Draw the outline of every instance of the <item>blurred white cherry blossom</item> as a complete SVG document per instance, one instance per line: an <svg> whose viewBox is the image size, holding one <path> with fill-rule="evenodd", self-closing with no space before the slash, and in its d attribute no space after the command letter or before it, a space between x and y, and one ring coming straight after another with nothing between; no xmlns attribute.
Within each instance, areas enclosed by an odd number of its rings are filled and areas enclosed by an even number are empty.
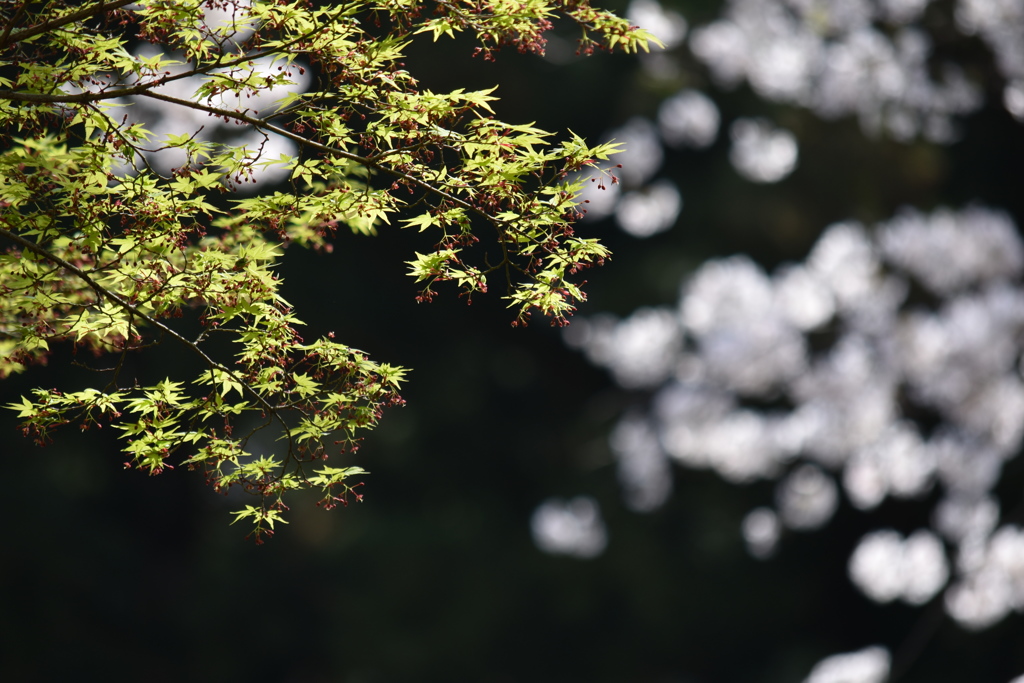
<svg viewBox="0 0 1024 683"><path fill-rule="evenodd" d="M619 478L623 482L625 502L629 508L642 513L656 509L665 503L672 491L672 475L669 463L658 442L658 434L647 420L638 416L630 416L619 422L609 439L609 444L617 459Z"/></svg>
<svg viewBox="0 0 1024 683"><path fill-rule="evenodd" d="M1006 525L998 529L988 538L981 551L982 558L946 593L946 610L959 622L968 628L979 629L987 627L1001 620L1012 610L1024 612L1024 531L1013 525Z"/></svg>
<svg viewBox="0 0 1024 683"><path fill-rule="evenodd" d="M927 0L846 0L842 1L730 0L720 19L691 31L690 50L707 65L718 84L729 89L745 79L758 95L766 99L806 107L825 118L856 115L868 133L886 132L901 141L921 135L935 142L951 142L955 137L952 118L976 110L981 104L980 90L953 64L945 63L933 79L930 42L924 32L909 24L921 16ZM975 0L960 23L963 30L980 30L995 50L1008 75L1016 74L1023 50L1014 48L1010 30L999 34L985 22L993 13L974 9L987 0Z"/></svg>
<svg viewBox="0 0 1024 683"><path fill-rule="evenodd" d="M607 535L597 502L592 497L580 496L567 501L555 498L548 499L534 511L531 521L531 528L535 544L543 551L552 554L567 555L581 559L588 559L601 555L607 544Z"/></svg>
<svg viewBox="0 0 1024 683"><path fill-rule="evenodd" d="M600 170L593 170L580 175L584 181L583 186L577 197L577 208L584 211L584 219L590 221L602 219L615 213L616 207L621 191L621 185L617 182L613 182L612 178L617 178L616 169L604 168Z"/></svg>
<svg viewBox="0 0 1024 683"><path fill-rule="evenodd" d="M799 530L811 530L819 528L829 521L837 508L839 499L837 487L833 479L818 466L811 464L803 464L779 482L776 492L776 502L782 522L790 529Z"/></svg>
<svg viewBox="0 0 1024 683"><path fill-rule="evenodd" d="M771 508L761 507L754 510L747 514L742 523L741 528L742 534L750 554L757 558L762 559L770 557L774 554L781 534L781 525L777 515Z"/></svg>
<svg viewBox="0 0 1024 683"><path fill-rule="evenodd" d="M1024 35L1024 3L1020 0L958 0L955 12L956 26L967 35L978 35L984 40L995 55L997 65L1005 77L1012 81L1024 78L1024 45L1021 40Z"/></svg>
<svg viewBox="0 0 1024 683"><path fill-rule="evenodd" d="M936 295L944 296L980 283L1018 277L1024 268L1024 247L1016 233L1016 228L1007 214L980 207L970 207L959 213L948 210L939 210L930 215L908 208L880 226L878 243L886 259L916 278Z"/></svg>
<svg viewBox="0 0 1024 683"><path fill-rule="evenodd" d="M673 10L667 10L656 0L632 0L628 7L626 16L631 23L647 31L660 40L666 49L671 49L682 43L687 31L687 23L683 16Z"/></svg>
<svg viewBox="0 0 1024 683"><path fill-rule="evenodd" d="M621 165L620 174L623 181L629 187L641 187L653 178L662 165L664 154L656 125L644 117L634 117L607 135L606 139L621 144L621 152L613 158L615 163Z"/></svg>
<svg viewBox="0 0 1024 683"><path fill-rule="evenodd" d="M880 646L872 646L856 652L843 654L833 655L817 663L803 683L883 683L888 678L891 660L888 650Z"/></svg>
<svg viewBox="0 0 1024 683"><path fill-rule="evenodd" d="M677 318L668 309L654 308L642 308L623 321L610 316L604 316L581 320L566 328L566 340L570 345L584 350L590 360L596 364L609 368L623 387L632 388L657 386L673 374L679 346L682 342L682 333Z"/></svg>
<svg viewBox="0 0 1024 683"><path fill-rule="evenodd" d="M1015 80L1008 83L1005 87L1003 93L1003 104L1005 109L1016 119L1021 122L1024 122L1024 83L1020 80Z"/></svg>
<svg viewBox="0 0 1024 683"><path fill-rule="evenodd" d="M679 192L675 185L666 179L660 179L641 190L629 192L622 197L616 209L616 219L623 231L635 237L645 238L670 229L675 223L681 211L683 202Z"/></svg>
<svg viewBox="0 0 1024 683"><path fill-rule="evenodd" d="M943 600L947 613L967 628L983 628L1024 607L1024 531L1001 524L999 502L994 493L1005 463L1019 453L1024 436L1024 387L1020 341L1024 336L1024 294L1021 237L1006 214L977 206L922 214L907 210L871 229L851 221L827 227L804 263L788 264L771 276L743 255L704 263L683 285L677 314L667 309L641 309L623 320L598 315L567 329L565 340L585 352L592 363L609 369L622 387L654 391L650 413L632 413L621 420L611 437L625 497L634 510L651 510L661 504L672 488L667 462L712 470L731 483L778 478L774 502L747 515L741 531L750 554L763 559L777 551L783 528L809 531L827 525L843 496L855 509L872 510L888 498L932 501L931 525L904 536L892 530L868 533L850 557L849 577L872 600L926 603L952 580ZM935 306L908 304L907 289L913 279L937 297ZM832 341L812 351L806 336L826 329ZM914 411L936 416L938 425L919 425ZM934 226L936 240L924 239L921 226ZM766 401L772 408L751 408L750 399Z"/></svg>
<svg viewBox="0 0 1024 683"><path fill-rule="evenodd" d="M776 128L763 119L738 119L730 128L732 143L729 156L730 161L739 174L752 182L763 183L771 183L778 182L792 173L797 164L798 148L796 139L790 132Z"/></svg>
<svg viewBox="0 0 1024 683"><path fill-rule="evenodd" d="M949 575L949 571L941 541L930 531L920 529L904 540L898 532L888 530L873 532L864 537L850 558L848 569L851 579L860 590L873 600L883 603L899 599L912 604L924 604L944 587Z"/></svg>
<svg viewBox="0 0 1024 683"><path fill-rule="evenodd" d="M683 146L702 148L710 146L717 137L720 121L720 115L717 107L709 97L698 91L686 88L663 102L660 106L658 113L659 130L666 143L674 147Z"/></svg>

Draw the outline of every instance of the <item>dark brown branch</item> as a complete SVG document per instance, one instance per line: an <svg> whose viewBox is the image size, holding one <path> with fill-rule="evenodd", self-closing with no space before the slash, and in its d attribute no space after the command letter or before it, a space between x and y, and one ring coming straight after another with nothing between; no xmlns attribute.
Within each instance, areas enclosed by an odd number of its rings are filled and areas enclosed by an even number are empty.
<svg viewBox="0 0 1024 683"><path fill-rule="evenodd" d="M164 84L170 81L195 75L198 71L165 77L153 82L145 82L115 90L89 91L78 93L57 95L44 93L31 93L8 90L0 90L0 100L41 103L91 103L103 100L141 94L147 90Z"/></svg>
<svg viewBox="0 0 1024 683"><path fill-rule="evenodd" d="M4 40L0 44L0 50L10 45L50 31L60 27L132 4L136 0L114 0L107 3L101 3L97 6L84 8L78 11L22 30L10 35L6 35Z"/></svg>
<svg viewBox="0 0 1024 683"><path fill-rule="evenodd" d="M27 1L23 0L17 7L9 21L5 25L3 33L0 37L0 46L7 46L9 36L15 25L21 20L25 13L27 5Z"/></svg>

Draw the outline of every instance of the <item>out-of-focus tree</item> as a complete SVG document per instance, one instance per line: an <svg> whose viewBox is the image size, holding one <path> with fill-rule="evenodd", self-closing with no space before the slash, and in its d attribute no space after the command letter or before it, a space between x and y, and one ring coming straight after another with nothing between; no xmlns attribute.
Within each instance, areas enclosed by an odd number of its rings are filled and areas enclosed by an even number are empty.
<svg viewBox="0 0 1024 683"><path fill-rule="evenodd" d="M824 528L842 506L870 516L877 526L845 550L849 581L873 602L932 603L967 631L985 630L1024 608L1024 547L1019 490L997 490L1024 443L1024 388L1020 342L1024 337L1024 244L1012 213L987 207L984 195L957 211L888 189L896 212L879 215L878 206L857 206L858 186L843 184L855 157L834 156L834 188L859 215L826 225L805 260L795 253L772 273L746 255L712 259L686 273L675 308L655 301L627 315L593 314L565 331L565 338L633 397L608 438L627 508L648 514L665 506L673 492L672 463L715 472L733 485L775 480L773 498L749 512L739 530L752 557L767 559L783 551L784 534ZM939 161L950 147L970 148L968 119L985 107L1023 122L1024 5L1019 2L955 2L728 0L717 17L691 29L681 14L689 4L634 0L627 15L671 47L642 58L640 82L655 95L609 136L626 142L622 191L593 196L593 218L612 216L624 232L643 240L688 225L673 153L691 161L722 152L741 183L776 187L779 195L814 183L797 177L804 151L812 158L825 130L870 146L888 145L906 158L926 148ZM807 681L870 683L904 675L920 648L891 660L889 644L823 660ZM583 557L584 540L597 536L610 548L597 507L564 507L561 527L553 526L551 501L536 510L534 532L539 548ZM921 508L912 525L877 512L887 500ZM812 213L816 198L807 195L793 210ZM749 210L745 220L771 222ZM1005 146L1020 137L1012 125Z"/></svg>

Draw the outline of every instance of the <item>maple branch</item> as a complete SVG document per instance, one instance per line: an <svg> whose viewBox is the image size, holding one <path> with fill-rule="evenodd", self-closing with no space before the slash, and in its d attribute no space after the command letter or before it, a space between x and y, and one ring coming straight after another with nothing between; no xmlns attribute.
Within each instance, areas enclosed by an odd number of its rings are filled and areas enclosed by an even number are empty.
<svg viewBox="0 0 1024 683"><path fill-rule="evenodd" d="M187 347L191 351L198 356L212 369L216 369L226 373L241 386L270 414L277 420L288 435L288 427L276 408L261 394L229 368L214 360L195 344L159 320L143 312L122 297L99 284L85 271L37 244L1 227L0 235L52 263L72 273L86 283L100 298L109 300L133 316L140 318ZM289 454L293 449L292 437L289 433Z"/></svg>
<svg viewBox="0 0 1024 683"><path fill-rule="evenodd" d="M383 164L370 158L349 152L314 141L271 123L266 119L254 117L242 112L219 108L192 101L145 90L137 93L139 95L247 123L257 128L279 135L295 142L302 146L357 163L410 183L455 205L483 218L497 227L519 235L525 234L507 221L500 219L475 205L452 194L422 179Z"/></svg>

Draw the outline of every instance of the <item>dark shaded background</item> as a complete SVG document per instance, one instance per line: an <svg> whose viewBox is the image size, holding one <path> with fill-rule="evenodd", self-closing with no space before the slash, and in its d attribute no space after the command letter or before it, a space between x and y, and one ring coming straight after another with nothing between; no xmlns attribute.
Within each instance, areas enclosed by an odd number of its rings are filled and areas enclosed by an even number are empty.
<svg viewBox="0 0 1024 683"><path fill-rule="evenodd" d="M943 616L940 602L921 608L873 605L848 583L847 554L862 534L883 524L908 531L926 522L924 505L889 501L868 515L843 507L825 531L787 536L777 557L764 563L747 557L738 529L745 512L772 499L771 483L734 487L707 473L676 469L676 490L668 506L645 516L624 509L605 437L617 416L646 397L619 390L543 324L515 330L497 292L466 307L451 291L431 305L418 305L403 262L425 244L393 227L374 238L340 235L331 256L289 250L281 267L286 295L315 336L329 331L379 360L412 367L405 408L392 410L352 460L369 470L363 504L326 513L308 504L293 506L290 521L267 545L255 548L229 520L234 503L211 493L196 474L177 469L154 478L123 469L112 434L63 432L44 450L21 438L8 411L0 414L3 534L0 555L0 681L342 681L355 683L560 681L680 683L799 683L821 657L878 643L892 648L908 682L1005 683L1024 672L1024 623L1018 613L983 633L967 633ZM675 229L642 242L623 235L608 221L584 226L613 247L613 262L588 274L590 299L582 313L627 313L638 306L676 302L680 279L706 258L746 251L767 266L802 258L826 224L840 219L881 220L908 204L923 210L973 201L1004 208L1024 222L1024 130L998 105L1000 84L992 77L985 108L964 121L962 141L947 147L865 139L855 121L822 122L805 111L765 103L745 88L714 94L726 125L737 116L767 115L799 135L800 167L779 185L756 186L740 179L726 161L727 134L707 151L669 152L662 173L681 187L686 205ZM651 116L672 87L647 81L634 57L600 55L560 66L507 51L493 64L471 59L468 40L414 45L407 67L432 89L500 86L499 117L556 131L573 130L592 140L636 114ZM530 539L529 515L544 498L580 494L599 499L611 539L607 552L591 562L547 556ZM89 382L89 375L57 357L50 366L0 384L0 402L7 403L32 387ZM1008 511L1021 501L1024 461L1010 461L999 492ZM163 376L178 358L172 349L139 361L138 374ZM717 3L679 5L693 25L714 15ZM694 64L674 87L711 87ZM988 57L980 50L970 58L985 79Z"/></svg>

